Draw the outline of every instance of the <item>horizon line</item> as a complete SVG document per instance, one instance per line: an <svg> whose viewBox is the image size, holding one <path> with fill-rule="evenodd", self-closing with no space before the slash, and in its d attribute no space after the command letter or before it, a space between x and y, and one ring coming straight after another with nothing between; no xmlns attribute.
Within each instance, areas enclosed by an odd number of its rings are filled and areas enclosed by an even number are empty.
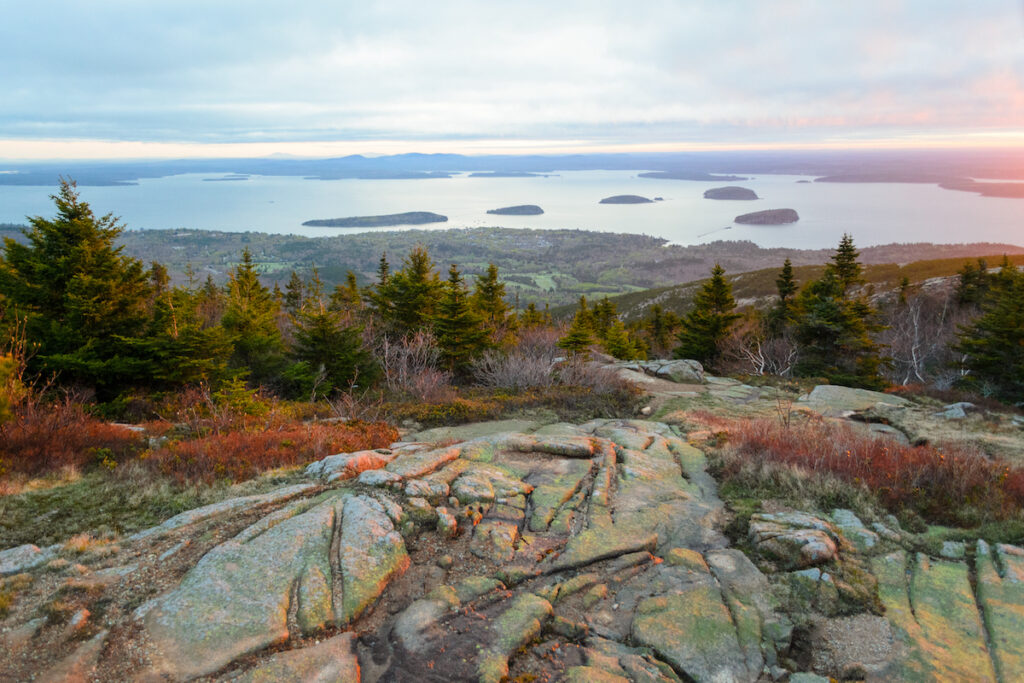
<svg viewBox="0 0 1024 683"><path fill-rule="evenodd" d="M197 159L262 159L266 158L321 159L358 155L373 157L407 154L456 154L466 156L504 155L511 156L541 155L560 156L575 154L665 154L693 152L791 151L982 150L1024 148L1024 131L1009 133L982 133L956 136L933 135L893 138L837 138L804 142L764 142L742 143L720 142L597 142L590 140L516 140L498 139L458 140L355 140L276 142L183 142L125 141L81 138L0 139L0 163L12 163L131 161L169 161Z"/></svg>

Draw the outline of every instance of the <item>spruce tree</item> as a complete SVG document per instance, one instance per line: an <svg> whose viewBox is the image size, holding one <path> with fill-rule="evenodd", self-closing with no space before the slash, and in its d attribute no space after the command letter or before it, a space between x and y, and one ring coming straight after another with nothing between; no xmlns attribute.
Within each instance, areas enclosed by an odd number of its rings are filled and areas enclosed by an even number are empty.
<svg viewBox="0 0 1024 683"><path fill-rule="evenodd" d="M302 310L305 299L305 283L295 270L293 270L286 285L283 301L285 311L291 315L296 315Z"/></svg>
<svg viewBox="0 0 1024 683"><path fill-rule="evenodd" d="M955 348L966 357L964 363L968 373L965 383L978 390L991 391L999 398L1011 403L1024 404L1024 274L1007 263L1000 271L998 279L999 285L992 288L982 303L983 314L974 323L960 329L959 343Z"/></svg>
<svg viewBox="0 0 1024 683"><path fill-rule="evenodd" d="M711 271L712 276L695 295L693 308L684 318L681 330L677 336L678 346L672 351L675 358L697 360L712 367L720 356L720 345L727 335L732 323L740 316L733 312L735 308L735 301L731 292L731 285L724 278L724 269L717 263Z"/></svg>
<svg viewBox="0 0 1024 683"><path fill-rule="evenodd" d="M611 326L617 318L617 309L615 304L606 296L594 306L592 315L594 334L601 340L605 339Z"/></svg>
<svg viewBox="0 0 1024 683"><path fill-rule="evenodd" d="M538 310L533 302L530 302L519 317L519 323L522 328L527 329L543 326L546 322L543 314Z"/></svg>
<svg viewBox="0 0 1024 683"><path fill-rule="evenodd" d="M404 260L402 269L389 275L383 286L378 284L377 295L380 300L378 304L378 312L388 326L394 331L400 334L407 334L428 328L436 312L442 291L442 286L426 248L421 245L416 245Z"/></svg>
<svg viewBox="0 0 1024 683"><path fill-rule="evenodd" d="M73 181L61 179L58 193L52 196L57 212L53 220L37 216L28 218L30 227L24 230L25 244L5 237L3 257L0 261L0 290L6 298L6 305L25 320L27 336L37 346L30 370L61 373L61 380L89 383L104 393L138 370L138 358L131 358L122 340L136 339L145 331L152 288L142 263L124 255L114 241L125 228L111 214L97 218L87 203L81 200Z"/></svg>
<svg viewBox="0 0 1024 683"><path fill-rule="evenodd" d="M267 287L260 283L257 269L247 248L243 253L242 260L229 275L227 302L221 324L231 337L233 344L232 366L243 371L248 371L253 382L258 384L268 381L281 371L284 365L284 346L277 323L279 307Z"/></svg>
<svg viewBox="0 0 1024 683"><path fill-rule="evenodd" d="M200 295L184 288L177 287L170 289L162 289L156 298L148 331L142 338L132 341L139 356L146 359L138 374L138 379L148 385L159 388L167 388L204 381L216 385L228 377L228 365L233 349L231 339L222 326L205 324L200 311Z"/></svg>
<svg viewBox="0 0 1024 683"><path fill-rule="evenodd" d="M633 360L641 358L642 355L638 349L637 344L632 340L624 323L620 320L616 318L609 326L602 345L605 351L616 359L623 360Z"/></svg>
<svg viewBox="0 0 1024 683"><path fill-rule="evenodd" d="M471 304L469 294L456 265L452 264L449 270L449 276L445 284L434 322L435 335L442 362L449 370L462 375L469 369L471 362L481 354L488 346L488 336L484 321Z"/></svg>
<svg viewBox="0 0 1024 683"><path fill-rule="evenodd" d="M505 285L498 280L498 268L493 263L488 265L486 273L482 276L477 276L472 299L474 306L483 317L485 322L493 329L498 327L504 323L509 311L508 305L505 301L506 292Z"/></svg>
<svg viewBox="0 0 1024 683"><path fill-rule="evenodd" d="M797 375L827 378L832 383L878 389L883 383L878 373L881 363L878 346L869 335L877 328L871 322L875 312L864 299L849 300L846 296L846 289L834 266L829 263L820 279L808 283L796 298L794 332L801 353L794 370Z"/></svg>
<svg viewBox="0 0 1024 683"><path fill-rule="evenodd" d="M653 304L648 316L643 322L643 328L649 341L650 351L660 356L669 352L672 346L673 339L680 325L680 320L677 314L671 311L665 311L660 304Z"/></svg>
<svg viewBox="0 0 1024 683"><path fill-rule="evenodd" d="M853 285L863 283L862 275L863 269L858 259L859 254L854 245L851 235L844 233L835 253L832 257L832 264L834 268L834 273L845 295Z"/></svg>
<svg viewBox="0 0 1024 683"><path fill-rule="evenodd" d="M592 326L589 316L589 312L585 307L585 299L581 298L582 306L578 309L566 334L558 340L557 346L563 349L571 356L589 356L589 349L595 342L592 331Z"/></svg>
<svg viewBox="0 0 1024 683"><path fill-rule="evenodd" d="M792 320L792 313L793 299L798 290L791 262L788 257L784 262L783 267L776 281L778 300L768 314L766 320L768 334L774 337L780 335L784 329Z"/></svg>
<svg viewBox="0 0 1024 683"><path fill-rule="evenodd" d="M344 285L337 285L331 295L329 307L333 310L338 311L354 312L359 311L362 307L362 300L355 273L349 270L346 276L346 281Z"/></svg>
<svg viewBox="0 0 1024 683"><path fill-rule="evenodd" d="M308 395L312 399L328 395L335 391L343 391L355 383L364 387L373 383L381 373L373 357L363 344L361 326L346 324L345 313L325 305L318 276L314 269L314 278L307 289L309 295L306 307L293 317L294 341L291 354L297 362L287 370L286 377L291 385L291 393Z"/></svg>

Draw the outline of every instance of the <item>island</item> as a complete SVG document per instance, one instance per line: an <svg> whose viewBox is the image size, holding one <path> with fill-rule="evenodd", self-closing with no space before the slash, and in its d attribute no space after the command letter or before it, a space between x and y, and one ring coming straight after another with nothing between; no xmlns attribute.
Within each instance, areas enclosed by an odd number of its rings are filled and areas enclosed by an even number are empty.
<svg viewBox="0 0 1024 683"><path fill-rule="evenodd" d="M640 173L639 177L643 178L666 179L701 181L742 181L747 180L750 178L732 175L724 175L712 174L704 172L682 171L655 171Z"/></svg>
<svg viewBox="0 0 1024 683"><path fill-rule="evenodd" d="M484 172L474 172L469 174L468 177L473 178L517 178L540 177L548 177L547 174L543 174L531 172L519 171L488 171Z"/></svg>
<svg viewBox="0 0 1024 683"><path fill-rule="evenodd" d="M704 192L703 196L707 199L722 200L755 200L759 199L758 195L752 190L747 188L736 186L727 186L710 189Z"/></svg>
<svg viewBox="0 0 1024 683"><path fill-rule="evenodd" d="M227 175L222 177L206 178L203 179L204 182L214 182L237 181L245 181L249 180L249 176L241 174L237 174L233 175Z"/></svg>
<svg viewBox="0 0 1024 683"><path fill-rule="evenodd" d="M369 216L362 216L326 219L309 220L301 224L305 226L316 227L341 227L345 228L358 227L385 227L401 225L417 225L449 221L447 216L425 211L417 211L396 214Z"/></svg>
<svg viewBox="0 0 1024 683"><path fill-rule="evenodd" d="M749 213L738 216L734 219L734 223L750 225L781 225L795 222L799 220L799 216L795 210L787 208L782 209L773 209Z"/></svg>
<svg viewBox="0 0 1024 683"><path fill-rule="evenodd" d="M535 205L518 205L489 210L487 212L488 214L501 215L514 215L518 216L539 215L544 213L543 209L539 206Z"/></svg>
<svg viewBox="0 0 1024 683"><path fill-rule="evenodd" d="M636 195L616 195L601 199L599 203L602 204L630 204L653 203L653 200L648 198Z"/></svg>

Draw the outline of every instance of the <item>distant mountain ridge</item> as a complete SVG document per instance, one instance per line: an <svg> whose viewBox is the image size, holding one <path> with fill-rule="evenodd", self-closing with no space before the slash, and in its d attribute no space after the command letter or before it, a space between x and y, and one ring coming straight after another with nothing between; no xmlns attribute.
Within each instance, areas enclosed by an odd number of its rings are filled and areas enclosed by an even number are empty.
<svg viewBox="0 0 1024 683"><path fill-rule="evenodd" d="M125 161L0 162L0 185L32 185L55 186L59 176L71 177L81 185L131 185L142 179L188 173L299 176L314 179L363 178L446 178L457 173L481 173L494 177L582 170L637 170L644 177L700 181L726 179L722 176L762 174L785 174L827 178L871 174L878 178L893 178L882 182L905 182L897 179L930 174L930 179L917 181L938 183L980 178L1001 180L1024 179L1024 158L1012 150L857 150L769 151L739 151L689 152L630 154L516 155L403 154L370 157L361 155L316 159L270 157L262 158ZM941 178L932 173L933 168L944 169Z"/></svg>

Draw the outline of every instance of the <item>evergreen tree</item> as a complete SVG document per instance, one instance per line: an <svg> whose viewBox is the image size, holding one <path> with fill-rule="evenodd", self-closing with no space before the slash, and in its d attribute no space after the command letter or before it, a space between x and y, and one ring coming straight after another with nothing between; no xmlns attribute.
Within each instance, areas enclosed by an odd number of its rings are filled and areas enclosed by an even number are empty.
<svg viewBox="0 0 1024 683"><path fill-rule="evenodd" d="M769 335L775 337L781 334L786 326L792 321L792 313L793 299L798 290L791 262L788 257L784 262L783 267L776 281L778 296L778 300L767 316L766 324Z"/></svg>
<svg viewBox="0 0 1024 683"><path fill-rule="evenodd" d="M577 311L566 334L558 340L557 346L563 349L571 356L589 356L589 349L595 343L590 322L583 314L583 309Z"/></svg>
<svg viewBox="0 0 1024 683"><path fill-rule="evenodd" d="M220 322L226 307L226 297L224 291L216 285L211 275L208 275L203 285L195 295L196 310L199 320L204 327L210 327Z"/></svg>
<svg viewBox="0 0 1024 683"><path fill-rule="evenodd" d="M283 300L284 310L291 315L296 315L303 309L305 298L305 283L294 269L286 286Z"/></svg>
<svg viewBox="0 0 1024 683"><path fill-rule="evenodd" d="M603 347L606 352L615 358L621 360L633 360L641 358L641 354L636 344L631 338L624 323L620 320L616 318L609 326L603 342Z"/></svg>
<svg viewBox="0 0 1024 683"><path fill-rule="evenodd" d="M25 318L27 336L38 346L30 368L35 371L60 372L64 380L86 382L100 389L115 385L137 371L137 360L127 355L123 340L137 338L145 330L152 289L141 261L124 256L114 242L124 228L111 214L97 218L87 203L80 199L74 182L62 179L58 193L52 196L58 214L51 220L38 216L29 218L30 227L23 231L27 243L4 239L4 257L0 261L0 289L6 298L6 305L16 314Z"/></svg>
<svg viewBox="0 0 1024 683"><path fill-rule="evenodd" d="M497 268L493 263L488 266L485 276L477 276L472 299L474 306L483 317L486 324L493 329L497 328L504 323L509 311L508 305L505 301L506 292L504 284L499 281Z"/></svg>
<svg viewBox="0 0 1024 683"><path fill-rule="evenodd" d="M832 258L835 276L839 283L845 296L853 285L863 283L862 274L863 268L858 260L859 254L854 245L852 237L848 234L844 233L835 253Z"/></svg>
<svg viewBox="0 0 1024 683"><path fill-rule="evenodd" d="M167 388L204 381L215 385L228 377L228 365L233 349L230 337L221 325L205 325L200 314L199 296L185 288L162 289L154 302L149 329L144 337L130 341L137 354L146 360L138 372L138 380L148 385Z"/></svg>
<svg viewBox="0 0 1024 683"><path fill-rule="evenodd" d="M617 318L617 309L615 304L606 296L594 307L592 314L593 326L594 333L597 337L602 340L606 339L609 329Z"/></svg>
<svg viewBox="0 0 1024 683"><path fill-rule="evenodd" d="M277 323L279 307L268 289L260 283L258 272L248 248L243 253L242 260L229 275L228 294L222 325L232 339L233 344L232 367L251 372L250 377L254 383L267 382L284 368L284 346Z"/></svg>
<svg viewBox="0 0 1024 683"><path fill-rule="evenodd" d="M343 285L337 285L332 293L329 306L332 310L339 311L356 312L362 308L362 300L355 273L349 270L346 276L346 283Z"/></svg>
<svg viewBox="0 0 1024 683"><path fill-rule="evenodd" d="M520 316L519 324L523 329L528 329L542 326L546 324L544 315L537 309L535 304L531 301Z"/></svg>
<svg viewBox="0 0 1024 683"><path fill-rule="evenodd" d="M684 318L681 330L677 336L678 344L673 353L675 358L697 360L712 367L720 355L720 345L727 335L731 325L739 316L733 312L735 308L735 301L731 292L731 285L724 278L724 269L717 263L711 271L712 276L694 296L694 307Z"/></svg>
<svg viewBox="0 0 1024 683"><path fill-rule="evenodd" d="M0 355L0 425L11 418L12 396L11 385L16 381L15 376L17 364L13 357L10 354Z"/></svg>
<svg viewBox="0 0 1024 683"><path fill-rule="evenodd" d="M424 329L430 326L437 309L443 286L434 270L434 266L425 247L417 245L404 260L402 269L386 277L385 285L377 287L378 305L378 312L388 326L399 334L406 334Z"/></svg>
<svg viewBox="0 0 1024 683"><path fill-rule="evenodd" d="M371 309L382 319L389 319L391 311L391 302L387 296L390 279L390 265L388 261L386 251L380 257L376 273L377 283L364 289L364 298Z"/></svg>
<svg viewBox="0 0 1024 683"><path fill-rule="evenodd" d="M834 383L872 388L879 388L883 383L879 375L881 361L878 347L868 334L875 329L870 322L875 313L865 300L847 300L845 286L833 265L829 264L821 278L808 284L797 296L794 328L795 338L800 348L799 360L794 368L796 375L823 377Z"/></svg>
<svg viewBox="0 0 1024 683"><path fill-rule="evenodd" d="M286 377L291 385L292 393L308 394L311 399L328 395L333 391L344 390L357 381L360 386L367 386L378 378L380 370L373 358L362 342L362 327L345 324L344 313L325 306L318 274L314 270L314 278L308 289L310 294L307 306L293 318L295 341L291 352L297 362L287 370Z"/></svg>
<svg viewBox="0 0 1024 683"><path fill-rule="evenodd" d="M581 295L578 301L578 306L576 314L580 319L580 323L586 326L592 337L594 332L595 326L594 316L589 306L585 295Z"/></svg>
<svg viewBox="0 0 1024 683"><path fill-rule="evenodd" d="M651 305L649 316L643 321L643 328L649 341L650 351L660 356L669 352L676 334L680 325L680 318L673 312L664 310L660 304Z"/></svg>
<svg viewBox="0 0 1024 683"><path fill-rule="evenodd" d="M982 303L983 314L971 325L961 328L959 343L955 348L966 356L965 365L969 372L966 383L980 390L990 390L999 398L1011 403L1024 404L1024 274L1007 263L999 272L999 286L993 287L988 296Z"/></svg>
<svg viewBox="0 0 1024 683"><path fill-rule="evenodd" d="M449 276L444 288L434 323L436 339L442 362L448 369L460 374L469 369L470 363L488 347L488 337L483 318L474 310L465 284L456 266L452 264L449 270Z"/></svg>

